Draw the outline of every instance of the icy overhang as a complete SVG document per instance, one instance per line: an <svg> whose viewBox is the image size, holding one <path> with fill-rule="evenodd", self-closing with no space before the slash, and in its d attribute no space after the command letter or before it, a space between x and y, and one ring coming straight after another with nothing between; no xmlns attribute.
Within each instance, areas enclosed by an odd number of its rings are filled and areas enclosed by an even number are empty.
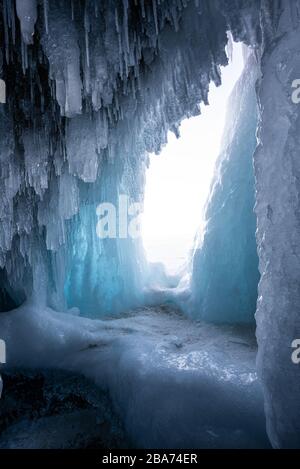
<svg viewBox="0 0 300 469"><path fill-rule="evenodd" d="M74 236L78 241L76 249L88 254L86 246L93 246L94 240L90 238L93 228L96 205L104 199L114 203L120 192L127 193L134 202L143 200L144 176L149 151L158 153L167 140L169 129L178 135L181 119L199 114L201 103L207 103L208 89L211 80L220 85L220 67L228 62L225 50L229 30L234 38L257 48L268 41L280 10L280 3L243 0L234 2L221 0L197 1L101 1L57 0L49 1L21 0L1 0L2 15L0 19L1 63L1 77L7 82L7 105L1 107L0 136L1 179L0 218L0 265L5 284L30 291L35 281L40 282L40 264L56 297L62 297L62 286L74 260ZM113 270L112 279L120 278L119 265L142 264L140 248L135 245L125 247L117 243L105 248L98 243L93 257L101 256L101 266ZM105 284L107 277L96 268L95 284ZM130 259L124 261L124 251ZM130 284L126 290L136 290ZM115 265L109 260L116 257Z"/></svg>
<svg viewBox="0 0 300 469"><path fill-rule="evenodd" d="M48 251L56 252L68 243L71 222L84 204L96 204L109 193L112 200L121 189L137 201L143 199L144 171L148 161L147 152L158 152L167 140L167 134L170 129L178 135L181 119L200 113L200 103L206 103L210 81L220 84L220 66L228 63L225 51L228 29L232 32L233 38L257 46L261 43L263 35L261 25L267 23L270 30L275 12L273 4L259 1L197 1L191 0L141 1L17 0L1 0L0 34L1 48L0 72L7 85L7 105L1 107L0 138L1 190L0 207L0 267L4 269L4 277L17 286L34 283L31 266L46 262L49 271ZM57 261L50 260L52 277L56 277ZM66 263L67 253L60 255L60 271ZM104 186L109 178L110 190Z"/></svg>

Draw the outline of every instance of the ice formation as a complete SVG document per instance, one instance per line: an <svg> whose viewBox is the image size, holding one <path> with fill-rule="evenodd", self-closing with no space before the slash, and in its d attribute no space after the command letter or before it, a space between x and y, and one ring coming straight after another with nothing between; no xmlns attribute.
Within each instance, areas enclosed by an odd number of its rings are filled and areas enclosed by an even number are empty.
<svg viewBox="0 0 300 469"><path fill-rule="evenodd" d="M144 174L149 152L158 152L167 139L167 131L172 130L177 133L181 119L199 113L199 103L207 101L209 81L220 83L219 66L227 63L225 48L227 41L226 30L233 29L234 38L258 43L260 36L258 11L249 16L249 5L241 6L239 17L235 19L236 11L222 2L133 2L61 1L39 2L3 0L2 33L3 75L8 85L8 105L1 108L1 204L0 261L5 297L9 296L18 304L34 290L45 290L43 296L49 305L62 309L75 304L81 306L89 295L91 306L84 313L97 315L106 310L113 311L116 303L133 306L141 300L140 280L143 276L144 261L139 242L103 241L95 238L95 207L102 201L114 203L121 192L127 193L135 203L143 200Z"/></svg>
<svg viewBox="0 0 300 469"><path fill-rule="evenodd" d="M132 447L153 448L224 448L269 447L265 429L262 394L255 369L256 346L253 335L245 330L234 331L234 327L220 328L191 321L173 311L149 308L129 314L125 317L108 320L93 320L26 305L17 310L1 315L0 320L1 333L10 352L10 366L21 370L29 364L32 369L45 369L65 371L83 375L98 385L102 391L109 391L115 410L124 426L126 439ZM51 420L46 427L41 420L27 420L0 437L0 447L20 447L30 428L33 433L29 441L30 447L44 447L55 439L60 444L69 438L69 416L64 423L66 430L62 435L61 440L57 440L57 435L48 435ZM89 397L90 387L86 386L86 392ZM98 430L101 435L101 419ZM103 407L101 399L97 406ZM58 385L58 390L62 391L62 386Z"/></svg>
<svg viewBox="0 0 300 469"><path fill-rule="evenodd" d="M262 69L262 79L257 88L260 101L259 118L259 146L255 156L257 238L261 279L257 315L259 348L258 369L263 384L269 436L275 447L300 446L299 370L290 360L290 345L293 339L300 336L299 313L299 200L298 168L299 122L297 108L291 99L291 82L300 77L299 46L300 0L154 0L150 1L44 0L0 0L0 77L7 85L7 103L0 106L0 309L11 309L30 297L36 302L62 310L79 306L82 314L96 316L119 311L143 303L142 285L146 267L139 240L99 240L96 236L96 207L102 201L115 203L120 193L126 193L134 203L143 200L144 175L149 152L159 152L170 130L178 134L181 119L200 113L200 104L207 101L209 81L220 84L220 66L227 63L225 49L228 30L236 41L241 41L253 48ZM47 318L35 317L45 332ZM77 328L79 319L70 316L69 321Z"/></svg>
<svg viewBox="0 0 300 469"><path fill-rule="evenodd" d="M254 314L256 309L257 289L259 278L255 236L256 226L254 211L254 185L253 154L256 146L257 106L255 91L255 84L259 76L256 57L251 52L243 72L231 95L229 101L221 153L218 159L210 195L205 211L205 227L199 235L193 256L191 295L189 302L190 313L194 317L210 321L240 323L254 322Z"/></svg>
<svg viewBox="0 0 300 469"><path fill-rule="evenodd" d="M299 106L292 101L292 81L300 75L299 34L300 30L299 19L299 5L292 2L291 9L286 8L280 18L276 34L277 47L269 51L262 62L262 78L259 91L260 119L258 134L258 147L255 154L257 238L261 276L256 317L259 348L258 353L258 366L264 387L268 431L274 446L278 448L300 447L300 408L299 391L300 369L291 360L293 340L300 337L299 295L299 277L300 273L299 250L300 219L299 214L299 155L300 133Z"/></svg>

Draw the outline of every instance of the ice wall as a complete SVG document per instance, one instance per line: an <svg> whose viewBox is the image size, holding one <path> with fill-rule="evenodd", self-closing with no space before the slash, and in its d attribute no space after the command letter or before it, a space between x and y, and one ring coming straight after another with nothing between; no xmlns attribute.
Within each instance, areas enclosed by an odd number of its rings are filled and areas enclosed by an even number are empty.
<svg viewBox="0 0 300 469"><path fill-rule="evenodd" d="M254 212L254 184L253 155L256 145L257 107L255 84L258 77L258 65L254 53L250 53L244 70L229 99L227 116L220 156L217 161L214 179L204 215L205 225L197 240L193 257L190 310L193 317L215 322L239 322L243 323L254 322L254 315L256 308L257 288L259 277L255 235L256 223Z"/></svg>
<svg viewBox="0 0 300 469"><path fill-rule="evenodd" d="M123 197L128 195L128 204L139 200L144 173L144 166L140 164L136 167L129 165L127 160L121 168L111 164L102 164L101 175L94 185L81 185L81 196L87 202L81 206L77 215L69 224L69 239L63 250L67 252L67 261L65 283L65 295L68 307L78 307L83 314L92 317L97 317L107 314L117 314L139 305L143 304L143 292L146 267L141 239L125 238L107 238L100 240L97 235L96 229L98 218L95 208L97 199L94 194L98 194L98 199L114 205L118 216L119 208L119 196ZM119 226L117 222L116 231L118 232Z"/></svg>
<svg viewBox="0 0 300 469"><path fill-rule="evenodd" d="M261 276L256 317L259 349L257 364L264 388L268 432L273 445L278 448L300 447L300 400L299 396L300 376L300 365L292 362L292 341L300 336L300 292L299 288L300 268L299 258L300 254L300 226L299 203L300 189L299 185L300 165L299 155L300 139L300 106L292 102L292 82L300 77L299 23L300 17L300 2L283 2L284 8L274 35L268 37L265 53L262 60L262 78L259 91L260 108L259 143L255 156L257 235Z"/></svg>

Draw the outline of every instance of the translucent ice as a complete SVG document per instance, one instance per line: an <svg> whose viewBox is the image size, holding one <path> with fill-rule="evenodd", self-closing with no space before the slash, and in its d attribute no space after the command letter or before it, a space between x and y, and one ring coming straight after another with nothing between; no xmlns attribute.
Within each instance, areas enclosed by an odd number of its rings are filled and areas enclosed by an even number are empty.
<svg viewBox="0 0 300 469"><path fill-rule="evenodd" d="M190 302L191 312L194 317L216 322L253 322L256 308L257 288L259 278L255 236L256 224L254 213L254 185L253 156L256 145L257 107L255 92L255 84L258 77L258 70L254 55L251 53L244 70L229 99L221 153L218 160L210 195L205 212L205 227L199 235L193 257L192 276L192 294Z"/></svg>

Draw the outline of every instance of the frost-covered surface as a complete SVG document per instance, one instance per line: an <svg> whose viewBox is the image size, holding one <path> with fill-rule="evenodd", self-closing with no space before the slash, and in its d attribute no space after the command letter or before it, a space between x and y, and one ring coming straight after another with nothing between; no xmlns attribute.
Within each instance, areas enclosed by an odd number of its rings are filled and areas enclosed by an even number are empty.
<svg viewBox="0 0 300 469"><path fill-rule="evenodd" d="M13 367L51 368L77 372L91 379L102 389L107 391L124 426L127 440L135 447L198 447L267 447L262 397L255 370L256 345L253 336L253 330L230 327L224 328L192 322L170 309L144 309L117 319L103 321L86 319L28 305L0 317L1 334L7 342L8 363Z"/></svg>
<svg viewBox="0 0 300 469"><path fill-rule="evenodd" d="M292 103L292 81L300 76L299 23L300 12L290 4L291 8L286 8L282 16L277 33L276 47L272 47L262 60L262 71L263 75L259 95L261 107L258 139L259 145L254 159L256 179L256 211L258 223L257 235L260 263L261 280L259 286L259 296L256 317L259 348L258 355L258 368L264 387L265 403L269 435L274 447L300 447L300 367L291 361L292 350L291 345L293 340L300 337L300 293L299 289L300 267L299 257L300 253L299 179L300 163L299 155L300 141L300 129L299 106Z"/></svg>
<svg viewBox="0 0 300 469"><path fill-rule="evenodd" d="M244 70L228 101L228 109L221 152L216 165L215 174L205 212L205 227L198 237L192 262L191 291L188 310L194 317L215 322L254 322L257 296L257 286L259 278L255 236L256 222L254 211L254 184L253 155L256 145L257 107L255 91L255 84L258 77L258 64L252 52L247 60Z"/></svg>

